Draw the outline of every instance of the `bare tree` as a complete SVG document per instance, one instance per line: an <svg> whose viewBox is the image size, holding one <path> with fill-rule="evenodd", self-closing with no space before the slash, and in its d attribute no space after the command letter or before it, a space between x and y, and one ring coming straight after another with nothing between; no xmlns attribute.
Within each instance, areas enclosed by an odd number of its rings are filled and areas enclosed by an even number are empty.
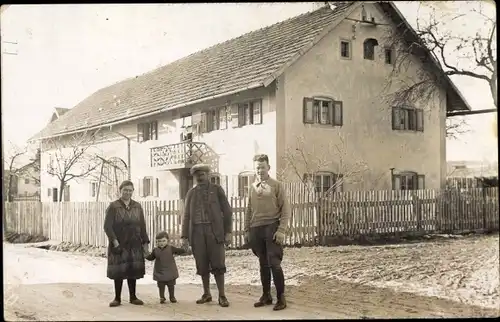
<svg viewBox="0 0 500 322"><path fill-rule="evenodd" d="M27 152L27 147L21 148L9 141L11 147L7 153L8 154L7 158L4 158L4 171L7 172L3 177L3 183L5 188L7 199L9 202L13 201L14 193L14 184L20 174L20 168L19 163L22 156L24 156Z"/></svg>
<svg viewBox="0 0 500 322"><path fill-rule="evenodd" d="M314 175L321 171L330 171L335 174L334 183L325 193L335 191L346 182L354 183L362 180L362 174L369 169L367 164L351 153L347 146L346 138L339 132L334 135L338 139L323 143L315 142L313 139L303 135L298 137L296 143L293 147L287 149L284 154L284 166L279 175L284 176L287 174L293 176L294 181L302 182L309 193L314 193Z"/></svg>
<svg viewBox="0 0 500 322"><path fill-rule="evenodd" d="M59 182L59 193L58 200L63 201L64 191L69 181L86 178L94 174L102 163L100 156L94 145L96 138L96 132L81 132L70 137L49 139L44 142L45 150L47 150L49 155L49 162L47 166L47 173L57 178Z"/></svg>
<svg viewBox="0 0 500 322"><path fill-rule="evenodd" d="M489 86L494 105L497 107L497 69L496 46L496 19L486 14L485 2L473 2L474 8L466 13L441 7L435 8L422 1L418 9L415 33L405 27L403 22L388 33L385 43L391 45L395 52L392 71L384 90L385 95L391 105L411 105L419 101L423 106L431 106L438 101L440 87L446 83L445 76L461 76L481 80ZM483 22L483 27L474 33L465 33L453 26L467 26L470 20ZM407 71L415 60L419 60L424 68L417 68L417 77L411 77ZM458 127L457 122L453 122L453 127L448 133L454 136ZM427 20L420 13L421 7L429 11ZM433 67L432 61L438 64L444 73L440 73Z"/></svg>

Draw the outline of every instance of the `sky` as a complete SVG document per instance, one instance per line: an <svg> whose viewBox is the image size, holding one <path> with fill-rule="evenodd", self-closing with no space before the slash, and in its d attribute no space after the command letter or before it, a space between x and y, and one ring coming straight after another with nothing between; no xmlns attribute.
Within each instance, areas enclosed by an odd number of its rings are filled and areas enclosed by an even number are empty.
<svg viewBox="0 0 500 322"><path fill-rule="evenodd" d="M127 78L139 75L217 43L312 10L317 3L307 3L211 4L115 4L49 5L13 5L3 9L0 20L2 44L1 66L2 100L2 125L5 147L9 148L11 142L16 146L21 146L48 123L55 107L72 107L97 90ZM497 140L493 133L494 114L467 116L469 132L447 143L447 156L449 160L497 160ZM493 108L492 99L487 86L476 80L463 77L454 80L473 109ZM417 20L415 3L397 2L397 6L412 25ZM467 21L467 30L478 28L480 21ZM17 53L10 56L4 52Z"/></svg>

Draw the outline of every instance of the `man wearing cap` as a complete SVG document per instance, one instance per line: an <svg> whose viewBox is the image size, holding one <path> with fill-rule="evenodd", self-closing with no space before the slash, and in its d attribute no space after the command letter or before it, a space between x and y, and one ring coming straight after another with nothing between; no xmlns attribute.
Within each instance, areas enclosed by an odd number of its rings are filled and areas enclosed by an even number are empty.
<svg viewBox="0 0 500 322"><path fill-rule="evenodd" d="M195 303L202 304L213 301L210 291L210 272L214 275L219 294L218 302L221 307L228 307L229 303L225 295L224 283L224 276L226 272L225 261L225 246L230 244L232 233L232 210L223 189L218 185L209 182L208 175L210 171L210 166L203 164L199 164L192 167L190 171L195 178L197 185L189 190L186 196L184 219L182 225L182 235L183 247L187 249L190 243L196 264L197 275L201 275L204 293Z"/></svg>

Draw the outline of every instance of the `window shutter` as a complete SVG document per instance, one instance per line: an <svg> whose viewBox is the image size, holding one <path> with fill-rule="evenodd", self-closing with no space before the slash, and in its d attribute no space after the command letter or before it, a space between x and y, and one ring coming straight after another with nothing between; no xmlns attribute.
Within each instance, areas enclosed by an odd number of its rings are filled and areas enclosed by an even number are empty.
<svg viewBox="0 0 500 322"><path fill-rule="evenodd" d="M238 106L239 105L235 104L230 107L231 111L231 125L233 128L237 128L239 125L238 110Z"/></svg>
<svg viewBox="0 0 500 322"><path fill-rule="evenodd" d="M392 190L400 190L401 184L401 176L399 175L393 175L392 180Z"/></svg>
<svg viewBox="0 0 500 322"><path fill-rule="evenodd" d="M153 196L156 197L160 196L159 195L159 178L154 178L151 183L152 183Z"/></svg>
<svg viewBox="0 0 500 322"><path fill-rule="evenodd" d="M262 124L262 101L260 100L253 102L253 110L252 108L253 114L253 124Z"/></svg>
<svg viewBox="0 0 500 322"><path fill-rule="evenodd" d="M425 189L425 175L418 175L417 177L418 183L417 188L418 190L422 190Z"/></svg>
<svg viewBox="0 0 500 322"><path fill-rule="evenodd" d="M155 121L151 123L151 129L152 133L151 138L153 140L158 140L158 123L159 122Z"/></svg>
<svg viewBox="0 0 500 322"><path fill-rule="evenodd" d="M334 101L333 104L333 120L332 125L335 126L342 126L343 124L343 102L341 101Z"/></svg>
<svg viewBox="0 0 500 322"><path fill-rule="evenodd" d="M206 131L207 133L213 131L214 129L213 123L214 119L214 111L211 110L205 114L206 116L205 121L206 119L206 127L205 125Z"/></svg>
<svg viewBox="0 0 500 322"><path fill-rule="evenodd" d="M138 196L140 197L144 197L143 184L143 180L145 179L141 178L138 181Z"/></svg>
<svg viewBox="0 0 500 322"><path fill-rule="evenodd" d="M144 138L143 124L141 123L139 124L137 124L137 142L143 142Z"/></svg>
<svg viewBox="0 0 500 322"><path fill-rule="evenodd" d="M192 115L192 121L193 135L199 135L201 132L201 118L202 120L201 112L197 112L193 114Z"/></svg>
<svg viewBox="0 0 500 322"><path fill-rule="evenodd" d="M238 107L238 126L241 127L241 126L245 125L245 105L243 104L239 104Z"/></svg>
<svg viewBox="0 0 500 322"><path fill-rule="evenodd" d="M221 130L226 129L227 129L227 119L228 111L229 107L223 107L225 108L220 108L219 112L219 116L220 120L219 123L219 127Z"/></svg>
<svg viewBox="0 0 500 322"><path fill-rule="evenodd" d="M207 118L208 120L207 114L206 112L202 112L200 116L200 119L199 134L208 132L207 131Z"/></svg>
<svg viewBox="0 0 500 322"><path fill-rule="evenodd" d="M394 107L392 109L392 128L393 130L397 130L400 129L400 124L401 124L400 120L400 116L399 109L400 108Z"/></svg>
<svg viewBox="0 0 500 322"><path fill-rule="evenodd" d="M303 103L303 123L306 124L313 124L314 122L313 108L314 100L313 98L305 97L304 96Z"/></svg>
<svg viewBox="0 0 500 322"><path fill-rule="evenodd" d="M417 109L416 112L416 130L419 131L424 131L424 123L423 114L423 110L419 109Z"/></svg>

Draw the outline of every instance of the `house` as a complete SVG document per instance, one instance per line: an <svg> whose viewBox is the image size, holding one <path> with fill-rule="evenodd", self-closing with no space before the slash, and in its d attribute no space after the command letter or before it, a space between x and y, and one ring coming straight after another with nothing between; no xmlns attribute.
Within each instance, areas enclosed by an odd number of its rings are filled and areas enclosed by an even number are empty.
<svg viewBox="0 0 500 322"><path fill-rule="evenodd" d="M152 71L98 90L45 128L32 139L44 141L56 137L69 143L73 136L83 131L92 132L95 145L107 159L113 157L136 185L136 199L182 199L193 182L188 169L197 162L210 163L213 168L212 181L221 184L228 194L244 196L253 179L252 158L256 153L266 153L270 156L271 174L287 181L310 178L318 191L324 191L340 180L344 183L337 188L346 190L439 188L445 186L446 179L445 142L445 111L470 109L457 89L432 59L433 68L447 81L440 86L434 109L423 106L393 107L379 98L392 67L392 49L383 43L387 31L402 27L412 30L392 2L356 2L338 4L333 9L328 6L246 34L195 53ZM94 200L99 194L100 181L79 180L71 183L72 201ZM290 166L290 152L308 149L298 160L297 166ZM407 69L408 76L414 76L422 67L416 58ZM42 166L53 161L51 148L45 148L42 154ZM53 178L42 175L42 190L57 185ZM341 168L363 163L363 171L351 171L347 176ZM326 163L313 162L320 154ZM332 144L343 149L327 150ZM349 180L354 172L357 180Z"/></svg>
<svg viewBox="0 0 500 322"><path fill-rule="evenodd" d="M8 170L4 170L4 185L9 196L14 200L18 199L31 198L38 198L40 195L40 174L39 167L36 160L14 170L13 173L10 192L8 188L10 177Z"/></svg>
<svg viewBox="0 0 500 322"><path fill-rule="evenodd" d="M49 123L49 124L53 122L58 119L67 112L70 110L66 108L56 107L55 107L50 120Z"/></svg>

